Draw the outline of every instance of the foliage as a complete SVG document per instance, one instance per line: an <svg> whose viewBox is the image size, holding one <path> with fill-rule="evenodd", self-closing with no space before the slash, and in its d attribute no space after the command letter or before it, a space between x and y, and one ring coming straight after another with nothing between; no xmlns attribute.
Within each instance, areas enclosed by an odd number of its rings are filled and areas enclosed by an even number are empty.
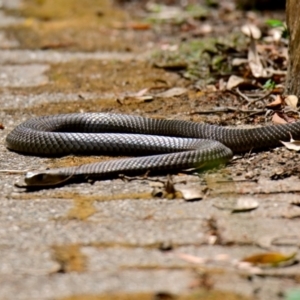
<svg viewBox="0 0 300 300"><path fill-rule="evenodd" d="M282 32L282 37L284 38L288 38L289 35L288 30L286 24L282 21L275 19L270 19L266 21L266 24L271 27L273 28L277 28L281 30Z"/></svg>
<svg viewBox="0 0 300 300"><path fill-rule="evenodd" d="M269 90L273 90L275 88L276 84L272 79L268 79L263 86L264 89Z"/></svg>

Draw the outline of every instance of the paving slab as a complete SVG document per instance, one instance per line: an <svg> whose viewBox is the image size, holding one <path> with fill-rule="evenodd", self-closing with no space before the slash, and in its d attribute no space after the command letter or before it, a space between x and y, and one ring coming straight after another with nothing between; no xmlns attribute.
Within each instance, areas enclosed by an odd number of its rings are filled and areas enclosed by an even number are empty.
<svg viewBox="0 0 300 300"><path fill-rule="evenodd" d="M167 100L155 97L147 102L138 97L145 90L165 90L177 85L186 88L192 86L179 75L167 72L157 73L152 63L153 53L149 52L150 47L141 41L136 47L138 51L97 51L85 52L77 49L23 49L21 41L13 39L6 29L10 26L22 26L24 19L9 15L4 9L20 9L20 1L4 1L0 2L1 33L0 40L4 41L0 47L0 280L0 299L30 299L49 300L67 297L82 297L77 299L91 299L120 292L130 296L143 292L154 294L162 292L183 295L199 290L205 290L208 294L215 291L228 292L222 299L282 299L285 292L298 286L299 278L299 187L300 180L298 174L274 180L268 175L274 166L281 166L286 162L285 158L297 162L300 156L283 149L250 154L233 161L226 168L201 174L174 174L170 177L164 176L114 179L68 185L63 187L34 191L29 191L16 187L14 183L23 181L25 171L77 164L91 160L104 159L101 155L90 158L69 156L61 158L34 157L9 151L5 146L5 138L14 127L31 117L57 112L112 111L179 119L193 119L183 112L186 108L193 109L209 104L198 91L193 94L190 90L181 97L177 96ZM243 259L253 255L274 253L295 254L295 260L284 266L250 266L242 264ZM81 73L69 80L60 72L55 73L59 80L53 79L53 69L60 64L70 73L74 70L70 66L86 64L90 61L109 65L109 72L104 73L100 68L88 75L88 80ZM147 79L142 87L134 85L143 75L142 71L118 79L122 88L116 91L116 76L128 64L128 70L140 67L139 62L144 63L145 73L156 73ZM256 209L234 211L230 205L244 198L257 201ZM204 193L195 201L186 201L178 191L183 188L200 189ZM105 79L109 86L98 88L88 85L88 81ZM156 32L158 39L151 42L159 48L169 39L167 35L161 40ZM67 83L74 80L72 88L62 89L58 82ZM99 30L120 30L117 25L100 27ZM171 180L176 192L168 192L165 185ZM126 34L135 35L130 28ZM54 26L63 26L58 22Z"/></svg>

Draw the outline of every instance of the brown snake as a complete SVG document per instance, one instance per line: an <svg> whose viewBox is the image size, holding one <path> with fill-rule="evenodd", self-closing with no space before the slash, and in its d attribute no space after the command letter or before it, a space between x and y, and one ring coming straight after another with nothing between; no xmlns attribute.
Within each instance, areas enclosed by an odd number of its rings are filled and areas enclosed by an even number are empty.
<svg viewBox="0 0 300 300"><path fill-rule="evenodd" d="M107 154L111 155L122 154L143 157L128 158L82 165L77 167L70 167L27 173L25 180L28 186L38 186L50 184L72 178L110 177L120 174L130 174L141 173L151 170L155 171L164 170L178 170L203 167L226 162L232 157L233 153L278 146L281 140L289 140L290 136L294 138L300 137L300 122L278 125L267 126L249 129L236 129L179 120L171 120L153 119L130 115L107 113L75 113L71 114L47 116L31 119L17 126L6 138L7 147L12 150L32 155L53 156L58 156L70 154Z"/></svg>

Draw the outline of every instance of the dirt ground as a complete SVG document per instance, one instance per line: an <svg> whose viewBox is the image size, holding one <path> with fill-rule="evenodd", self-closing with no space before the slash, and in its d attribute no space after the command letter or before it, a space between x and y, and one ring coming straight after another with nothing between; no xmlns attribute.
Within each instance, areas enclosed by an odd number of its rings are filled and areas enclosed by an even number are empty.
<svg viewBox="0 0 300 300"><path fill-rule="evenodd" d="M179 119L229 126L249 127L298 119L298 114L288 101L269 106L276 99L283 99L287 52L287 41L282 35L278 39L271 31L270 20L284 21L284 11L241 11L230 1L186 1L186 5L178 1L152 1L67 0L19 1L1 1L0 20L0 177L1 192L0 203L0 299L79 300L116 299L300 299L299 232L300 203L299 154L284 147L237 155L225 166L197 174L171 173L167 176L122 177L110 180L72 184L57 188L29 191L16 187L15 182L22 182L26 171L79 164L113 158L101 156L70 156L55 158L26 156L9 151L5 146L5 137L15 126L32 117L51 114L94 111L127 113L158 118ZM262 60L263 70L272 70L271 76L257 76L248 58L251 40L242 27L248 23L256 27L262 35L256 42L256 68ZM229 86L231 75L238 76L240 82Z"/></svg>

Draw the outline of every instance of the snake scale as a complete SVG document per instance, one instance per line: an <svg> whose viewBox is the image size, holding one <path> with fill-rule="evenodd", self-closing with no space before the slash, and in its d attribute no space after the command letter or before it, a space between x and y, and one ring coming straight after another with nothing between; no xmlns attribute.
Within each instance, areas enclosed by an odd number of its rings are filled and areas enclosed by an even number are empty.
<svg viewBox="0 0 300 300"><path fill-rule="evenodd" d="M255 149L268 148L278 146L281 140L289 140L291 135L295 138L300 137L300 122L290 123L282 125L275 125L246 129L229 128L180 120L173 120L155 119L123 114L105 113L73 113L33 118L17 126L6 138L7 147L11 150L32 155L53 156L58 156L70 154L105 154L112 155L121 154L140 157L120 159L82 165L75 167L68 167L27 173L25 180L28 186L45 185L71 177L98 177L116 176L117 174L140 173L150 170L156 171L161 170L178 170L203 167L226 162L232 157L233 153L243 152Z"/></svg>

